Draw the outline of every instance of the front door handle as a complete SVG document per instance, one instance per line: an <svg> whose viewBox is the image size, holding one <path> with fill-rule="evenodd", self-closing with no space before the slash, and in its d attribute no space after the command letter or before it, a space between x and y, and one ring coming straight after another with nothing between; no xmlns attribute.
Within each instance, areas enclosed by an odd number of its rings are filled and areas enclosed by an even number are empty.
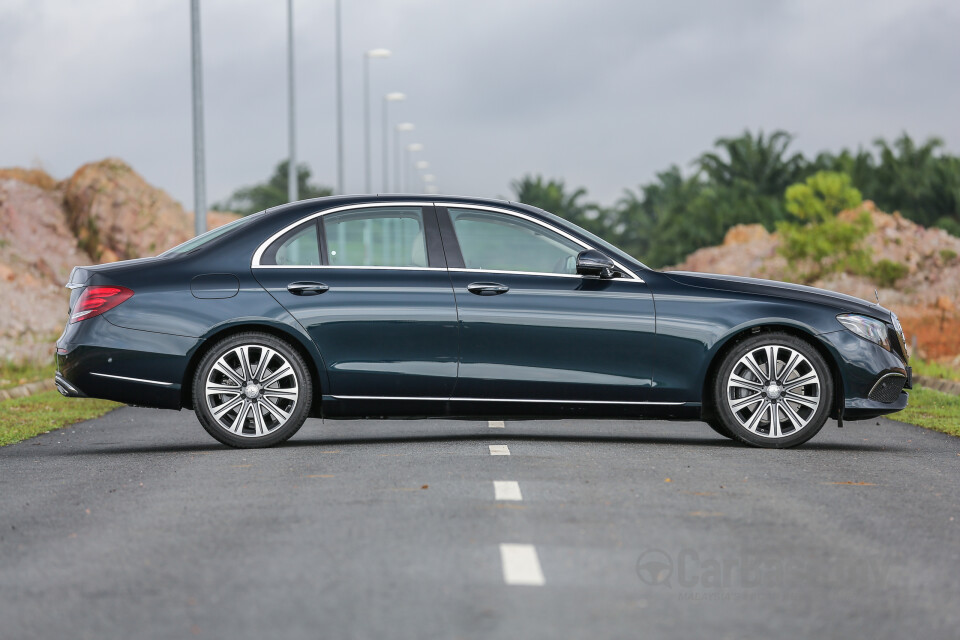
<svg viewBox="0 0 960 640"><path fill-rule="evenodd" d="M314 282L294 282L287 285L287 290L294 295L303 296L309 296L318 295L328 291L330 287L324 283Z"/></svg>
<svg viewBox="0 0 960 640"><path fill-rule="evenodd" d="M490 296L503 294L509 291L509 287L508 286L496 283L482 282L467 284L467 290L474 294L482 296Z"/></svg>

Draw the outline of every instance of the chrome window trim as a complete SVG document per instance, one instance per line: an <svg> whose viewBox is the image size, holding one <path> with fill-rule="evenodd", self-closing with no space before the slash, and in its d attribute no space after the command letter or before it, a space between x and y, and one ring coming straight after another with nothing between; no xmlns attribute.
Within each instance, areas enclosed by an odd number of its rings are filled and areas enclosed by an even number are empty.
<svg viewBox="0 0 960 640"><path fill-rule="evenodd" d="M122 380L162 386L173 386L174 383L170 382L166 382L122 376L101 373L91 372L91 375L102 377Z"/></svg>
<svg viewBox="0 0 960 640"><path fill-rule="evenodd" d="M421 400L428 401L480 402L536 403L597 404L624 405L651 405L674 406L685 405L685 402L624 401L581 400L533 399L478 398L462 397L407 397L385 396L355 396L333 395L328 397L340 400L380 400L413 401Z"/></svg>
<svg viewBox="0 0 960 640"><path fill-rule="evenodd" d="M352 267L337 265L261 265L260 261L264 252L276 240L291 230L312 220L328 214L355 209L400 207L409 206L433 206L433 202L421 201L404 201L385 203L381 202L371 203L361 203L341 206L323 210L310 214L283 228L271 236L264 242L260 244L254 254L251 264L251 268L273 268L277 267L314 268L320 267L333 268L365 268L363 267ZM404 268L409 269L423 269L419 267L391 267L373 267L375 268L398 269Z"/></svg>
<svg viewBox="0 0 960 640"><path fill-rule="evenodd" d="M470 209L495 212L520 218L541 226L568 239L586 249L600 250L562 230L536 218L513 210L484 205L410 200L412 201L361 203L341 206L317 212L304 217L278 231L257 247L251 262L251 268L271 269L363 269L416 270L445 270L463 272L492 273L583 278L580 274L567 274L458 268L430 267L357 266L337 265L261 265L260 261L264 252L276 240L293 229L312 220L328 214L355 209L415 206L421 207L430 206L459 209ZM634 281L644 283L643 279L614 259L616 267L631 278L620 281Z"/></svg>
<svg viewBox="0 0 960 640"><path fill-rule="evenodd" d="M355 266L333 265L252 265L253 268L264 269L336 269L359 270L394 270L417 271L448 271L443 267L409 267L387 266L365 265Z"/></svg>

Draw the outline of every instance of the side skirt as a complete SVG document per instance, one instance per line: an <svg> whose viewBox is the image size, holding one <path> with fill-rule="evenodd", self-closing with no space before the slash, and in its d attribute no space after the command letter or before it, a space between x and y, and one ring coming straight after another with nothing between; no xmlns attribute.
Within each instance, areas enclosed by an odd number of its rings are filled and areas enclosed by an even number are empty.
<svg viewBox="0 0 960 640"><path fill-rule="evenodd" d="M485 419L491 417L507 419L617 418L695 420L699 419L701 407L700 403L653 403L559 402L536 400L513 400L493 399L487 400L460 398L418 398L348 397L324 395L321 404L321 415L327 418L430 418Z"/></svg>

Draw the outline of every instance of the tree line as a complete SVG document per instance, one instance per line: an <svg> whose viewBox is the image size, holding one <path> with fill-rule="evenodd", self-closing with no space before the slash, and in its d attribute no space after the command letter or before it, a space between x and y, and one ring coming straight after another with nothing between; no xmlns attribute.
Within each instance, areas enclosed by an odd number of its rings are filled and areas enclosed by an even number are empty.
<svg viewBox="0 0 960 640"><path fill-rule="evenodd" d="M933 137L918 145L906 132L891 143L877 138L872 149L844 150L837 154L824 152L811 159L790 151L792 135L778 130L771 134L744 132L740 137L717 139L713 150L703 153L691 163L692 171L685 173L676 164L657 174L656 179L633 190L627 188L621 198L610 207L589 201L585 188L569 188L563 180L527 175L511 184L516 200L545 209L572 221L601 236L655 268L680 262L695 249L720 243L727 229L736 224L759 223L772 231L782 222L798 223L803 220L789 210L785 196L787 189L823 171L848 175L852 186L886 212L900 211L902 215L924 226L938 226L960 237L960 158L943 152L943 140Z"/></svg>
<svg viewBox="0 0 960 640"><path fill-rule="evenodd" d="M698 248L719 244L727 230L735 224L760 223L772 231L781 223L798 223L804 220L789 209L785 196L787 189L825 171L847 175L853 188L887 212L900 211L902 215L924 226L938 226L960 237L960 157L944 152L942 140L933 136L920 145L905 133L891 143L878 138L870 149L842 150L838 153L823 152L812 158L789 150L794 138L780 129L770 134L745 132L738 137L717 138L713 149L698 156L686 172L675 164L657 174L654 180L635 189L625 189L622 197L608 207L589 200L587 189L568 187L564 180L528 175L511 183L514 199L553 212L613 242L654 268L677 263ZM248 214L287 202L287 161L281 161L266 182L242 188L212 208ZM332 194L329 188L312 183L308 165L298 164L299 192L304 199Z"/></svg>

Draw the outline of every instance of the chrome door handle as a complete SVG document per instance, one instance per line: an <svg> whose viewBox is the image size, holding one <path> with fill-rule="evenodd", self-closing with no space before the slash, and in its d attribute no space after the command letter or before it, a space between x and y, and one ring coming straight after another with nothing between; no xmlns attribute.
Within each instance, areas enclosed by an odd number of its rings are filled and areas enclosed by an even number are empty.
<svg viewBox="0 0 960 640"><path fill-rule="evenodd" d="M314 282L294 282L287 285L287 290L294 295L303 296L309 296L318 295L328 291L330 287L324 283Z"/></svg>
<svg viewBox="0 0 960 640"><path fill-rule="evenodd" d="M509 291L509 286L496 283L482 282L467 284L467 290L474 294L482 296L490 296L503 294Z"/></svg>

